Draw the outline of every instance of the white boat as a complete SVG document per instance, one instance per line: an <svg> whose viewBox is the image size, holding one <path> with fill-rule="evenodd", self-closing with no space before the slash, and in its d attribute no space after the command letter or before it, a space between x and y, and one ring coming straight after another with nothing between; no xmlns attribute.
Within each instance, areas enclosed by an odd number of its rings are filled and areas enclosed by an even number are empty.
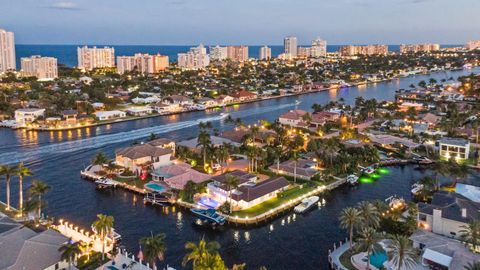
<svg viewBox="0 0 480 270"><path fill-rule="evenodd" d="M97 186L97 188L102 189L113 187L115 187L117 183L110 179L106 178L100 178L94 182Z"/></svg>
<svg viewBox="0 0 480 270"><path fill-rule="evenodd" d="M294 208L294 211L297 213L303 213L310 209L311 208L319 201L319 197L317 196L312 196L302 200L302 202Z"/></svg>
<svg viewBox="0 0 480 270"><path fill-rule="evenodd" d="M106 240L110 241L111 242L117 242L117 243L121 241L121 237L122 238L120 234L116 232L114 228L111 228L110 233L106 236ZM95 228L94 229L93 224L91 228L94 233L98 235Z"/></svg>
<svg viewBox="0 0 480 270"><path fill-rule="evenodd" d="M371 174L375 172L375 169L371 166L369 166L364 168L363 167L362 172L367 174Z"/></svg>
<svg viewBox="0 0 480 270"><path fill-rule="evenodd" d="M392 209L401 209L405 207L406 205L405 200L402 198L395 195L391 196L384 200L389 206Z"/></svg>
<svg viewBox="0 0 480 270"><path fill-rule="evenodd" d="M221 120L222 119L227 118L229 115L229 113L220 113Z"/></svg>
<svg viewBox="0 0 480 270"><path fill-rule="evenodd" d="M295 101L295 105L297 105L301 104L301 101L297 100Z"/></svg>
<svg viewBox="0 0 480 270"><path fill-rule="evenodd" d="M424 187L424 185L422 184L416 183L412 185L411 193L414 195L418 195L420 192Z"/></svg>
<svg viewBox="0 0 480 270"><path fill-rule="evenodd" d="M346 180L350 185L354 185L358 184L358 181L359 177L354 174L350 174L352 175L347 176Z"/></svg>

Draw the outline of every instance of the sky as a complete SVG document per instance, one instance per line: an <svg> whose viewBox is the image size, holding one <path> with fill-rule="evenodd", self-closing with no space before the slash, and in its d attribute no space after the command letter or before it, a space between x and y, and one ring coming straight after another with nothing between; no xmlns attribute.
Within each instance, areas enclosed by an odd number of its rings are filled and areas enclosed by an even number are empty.
<svg viewBox="0 0 480 270"><path fill-rule="evenodd" d="M16 44L95 44L118 45L192 45L202 42L206 44L220 44L271 45L282 44L284 36L297 36L300 44L309 44L313 38L320 37L327 40L329 44L392 44L430 42L445 44L463 44L470 39L480 39L480 0L475 0L0 0L0 28L15 32Z"/></svg>

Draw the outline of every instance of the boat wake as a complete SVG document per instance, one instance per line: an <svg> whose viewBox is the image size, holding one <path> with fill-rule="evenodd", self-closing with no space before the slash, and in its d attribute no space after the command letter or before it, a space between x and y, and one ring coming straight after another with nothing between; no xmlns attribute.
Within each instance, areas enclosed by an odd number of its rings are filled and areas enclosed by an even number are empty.
<svg viewBox="0 0 480 270"><path fill-rule="evenodd" d="M100 135L93 137L43 145L38 145L35 149L34 147L21 151L11 151L0 154L0 164L11 164L21 162L31 161L39 157L50 154L57 154L84 151L103 147L103 146L146 138L151 134L162 134L195 126L202 122L211 122L224 120L225 116L221 114L215 116L198 119L144 128L110 134ZM270 106L262 108L245 110L240 111L228 112L234 117L245 117L262 114L290 107L295 104L285 104L277 106Z"/></svg>
<svg viewBox="0 0 480 270"><path fill-rule="evenodd" d="M57 154L62 153L74 152L82 150L99 148L106 145L124 142L128 141L132 141L146 137L153 133L156 134L162 134L183 129L197 125L201 122L214 121L222 120L222 116L214 116L216 117L211 117L188 121L180 122L133 130L111 134L92 137L73 141L69 141L46 145L41 146L21 152L8 152L0 154L0 164L10 164L30 160L33 158L47 154L53 153Z"/></svg>

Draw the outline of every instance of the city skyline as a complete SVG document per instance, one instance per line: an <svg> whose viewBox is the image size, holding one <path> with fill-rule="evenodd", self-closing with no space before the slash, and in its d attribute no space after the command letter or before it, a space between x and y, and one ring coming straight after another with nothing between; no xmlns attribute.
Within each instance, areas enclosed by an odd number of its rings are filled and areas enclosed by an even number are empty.
<svg viewBox="0 0 480 270"><path fill-rule="evenodd" d="M478 39L478 30L476 26L480 21L473 13L480 8L480 3L470 0L462 0L454 3L444 0L435 1L427 0L396 0L385 3L375 0L358 1L354 0L326 1L319 3L309 0L299 5L290 0L275 1L271 0L232 2L220 2L213 0L191 1L193 0L147 1L141 6L124 1L58 1L42 0L3 3L5 12L0 18L0 27L17 33L17 44L92 44L125 45L182 45L203 43L207 44L258 45L280 45L284 37L290 35L298 37L298 44L308 44L318 36L332 44L392 44L433 42L443 44L463 44L472 39Z"/></svg>

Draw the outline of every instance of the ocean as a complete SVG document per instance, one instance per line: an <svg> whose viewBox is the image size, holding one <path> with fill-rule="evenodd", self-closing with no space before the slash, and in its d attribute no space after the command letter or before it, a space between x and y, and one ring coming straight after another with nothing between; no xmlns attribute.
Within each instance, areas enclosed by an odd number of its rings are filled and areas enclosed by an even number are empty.
<svg viewBox="0 0 480 270"><path fill-rule="evenodd" d="M29 45L23 44L21 45L16 45L17 68L20 68L20 58L35 55L54 57L58 59L58 63L69 67L73 67L77 65L77 47L82 45ZM184 45L180 46L168 45L151 45L147 46L143 45L96 45L97 47L110 46L115 48L115 56L129 55L133 55L136 53L160 54L169 56L170 62L176 62L178 53L186 52L191 48L198 45ZM259 56L260 45L254 45L249 47L249 56L253 58L258 58ZM269 45L271 48L273 57L277 56L283 52L283 46L279 45ZM327 52L333 52L337 51L341 45L327 45ZM389 45L389 51L399 51L399 45ZM442 45L442 47L452 47L459 46L461 45Z"/></svg>

